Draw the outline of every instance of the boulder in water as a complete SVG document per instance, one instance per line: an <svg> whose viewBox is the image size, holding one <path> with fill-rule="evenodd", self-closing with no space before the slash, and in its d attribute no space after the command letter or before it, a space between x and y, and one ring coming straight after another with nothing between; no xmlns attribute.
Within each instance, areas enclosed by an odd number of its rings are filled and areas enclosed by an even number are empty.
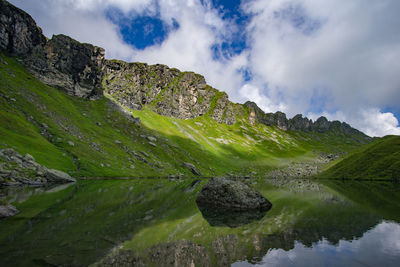
<svg viewBox="0 0 400 267"><path fill-rule="evenodd" d="M223 178L212 178L203 188L196 200L197 204L199 205L218 208L222 208L239 211L260 210L268 210L271 208L272 204L257 191L251 188L242 182L230 180Z"/></svg>

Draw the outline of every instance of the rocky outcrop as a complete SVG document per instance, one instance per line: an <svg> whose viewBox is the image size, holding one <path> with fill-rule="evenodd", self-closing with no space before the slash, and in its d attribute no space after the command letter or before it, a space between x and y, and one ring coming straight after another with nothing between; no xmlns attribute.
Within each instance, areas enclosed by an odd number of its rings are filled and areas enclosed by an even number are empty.
<svg viewBox="0 0 400 267"><path fill-rule="evenodd" d="M50 183L64 183L75 182L76 180L65 173L57 170L49 169L37 163L31 155L27 154L23 156L14 150L9 148L9 149L0 149L0 186L20 185L24 184L31 185L42 185Z"/></svg>
<svg viewBox="0 0 400 267"><path fill-rule="evenodd" d="M257 191L251 188L242 182L230 180L223 178L212 178L202 189L196 200L198 205L219 208L228 209L236 211L261 210L268 210L271 208L272 204Z"/></svg>
<svg viewBox="0 0 400 267"><path fill-rule="evenodd" d="M104 67L105 76L104 81L105 92L109 94L121 104L132 109L141 109L146 105L150 107L153 111L161 115L185 119L194 118L208 114L219 123L234 124L240 108L235 108L235 105L229 101L226 93L221 93L215 89L207 85L203 76L190 72L182 72L174 68L170 68L164 65L159 64L153 65L148 65L144 63L128 63L120 61L106 61Z"/></svg>
<svg viewBox="0 0 400 267"><path fill-rule="evenodd" d="M34 20L26 13L10 4L6 1L0 0L0 50L12 55L21 56L27 68L33 75L46 84L56 87L66 92L70 95L91 99L96 99L102 96L102 81L103 73L101 69L104 58L104 49L88 44L82 44L64 35L57 35L48 41L41 30L36 24Z"/></svg>
<svg viewBox="0 0 400 267"><path fill-rule="evenodd" d="M103 92L102 85L103 73L101 69L104 61L104 49L88 44L83 44L65 35L55 35L43 46L35 48L34 53L28 55L25 60L26 64L33 75L46 84L60 89L64 91L68 94L74 96L91 99L97 99L103 96Z"/></svg>

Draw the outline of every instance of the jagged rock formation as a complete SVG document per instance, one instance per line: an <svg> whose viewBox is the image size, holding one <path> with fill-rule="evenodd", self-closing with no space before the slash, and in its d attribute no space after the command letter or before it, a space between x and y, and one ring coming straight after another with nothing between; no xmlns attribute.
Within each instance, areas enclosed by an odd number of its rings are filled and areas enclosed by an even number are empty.
<svg viewBox="0 0 400 267"><path fill-rule="evenodd" d="M245 118L245 114L249 113L248 120L252 123L262 123L268 126L276 126L283 130L295 130L315 132L323 132L334 131L346 134L353 134L368 138L362 133L352 128L348 124L335 121L330 123L324 116L314 122L299 115L289 120L283 112L265 113L253 102L247 102L243 105L233 103L228 99L228 95L207 85L203 76L190 72L182 72L174 68L170 68L164 65L149 65L142 63L127 63L122 61L104 60L104 49L88 44L82 44L65 35L55 35L48 41L41 30L29 15L4 0L0 0L0 50L13 55L22 56L29 71L44 83L62 90L71 95L89 99L97 99L102 97L104 91L110 95L123 106L133 109L141 109L145 106L149 107L155 112L161 115L185 119L193 118L206 115L218 122L230 125L235 124L238 118Z"/></svg>
<svg viewBox="0 0 400 267"><path fill-rule="evenodd" d="M292 119L287 119L286 114L281 112L271 113L265 113L253 102L248 101L244 104L249 110L249 121L252 123L256 123L256 122L264 124L268 126L276 126L285 131L288 130L295 130L309 132L317 132L324 133L330 131L338 132L350 135L358 135L366 139L371 139L361 132L353 128L348 124L344 122L336 121L328 121L326 117L322 116L314 122L310 119L304 117L300 114L295 115Z"/></svg>

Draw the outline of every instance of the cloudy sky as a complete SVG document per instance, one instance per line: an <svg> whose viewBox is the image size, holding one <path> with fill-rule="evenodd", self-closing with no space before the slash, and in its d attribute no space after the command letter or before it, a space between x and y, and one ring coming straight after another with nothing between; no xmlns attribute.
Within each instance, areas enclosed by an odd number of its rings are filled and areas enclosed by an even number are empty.
<svg viewBox="0 0 400 267"><path fill-rule="evenodd" d="M331 120L337 119L344 121L372 136L382 136L388 134L400 134L400 52L400 0L351 0L347 1L327 0L244 0L240 1L220 0L10 0L10 2L31 14L47 37L62 33L81 41L91 43L105 48L107 58L163 64L204 75L208 83L219 90L226 91L234 102L254 101L266 112L284 111L290 117L300 113L314 119L323 114Z"/></svg>

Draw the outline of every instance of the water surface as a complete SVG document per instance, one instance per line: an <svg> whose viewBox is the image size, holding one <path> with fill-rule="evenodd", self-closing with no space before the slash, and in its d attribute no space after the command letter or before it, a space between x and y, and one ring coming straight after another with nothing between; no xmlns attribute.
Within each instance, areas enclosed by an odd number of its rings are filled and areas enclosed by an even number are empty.
<svg viewBox="0 0 400 267"><path fill-rule="evenodd" d="M248 181L273 203L271 210L262 214L236 214L208 212L197 208L195 198L207 180L196 182L192 179L171 181L165 179L82 181L67 187L47 189L39 188L8 189L0 192L22 212L17 215L0 222L0 266L24 266L65 265L69 266L110 265L110 262L149 266L191 266L273 266L336 266L340 265L355 266L395 266L400 260L400 191L397 184L387 183L330 181L323 184L300 180L286 182L260 179Z"/></svg>

